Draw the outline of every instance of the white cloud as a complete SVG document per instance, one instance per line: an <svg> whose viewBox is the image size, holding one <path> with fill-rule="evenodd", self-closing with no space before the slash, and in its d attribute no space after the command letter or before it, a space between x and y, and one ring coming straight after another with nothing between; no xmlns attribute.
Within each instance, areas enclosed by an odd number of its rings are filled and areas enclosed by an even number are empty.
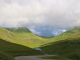
<svg viewBox="0 0 80 60"><path fill-rule="evenodd" d="M39 26L41 25L42 27L42 25L60 28L68 28L73 27L77 25L80 25L80 0L0 0L0 25L4 25L4 24L9 26L16 27L22 25L36 26L40 25Z"/></svg>
<svg viewBox="0 0 80 60"><path fill-rule="evenodd" d="M66 32L68 30L63 29L62 32Z"/></svg>

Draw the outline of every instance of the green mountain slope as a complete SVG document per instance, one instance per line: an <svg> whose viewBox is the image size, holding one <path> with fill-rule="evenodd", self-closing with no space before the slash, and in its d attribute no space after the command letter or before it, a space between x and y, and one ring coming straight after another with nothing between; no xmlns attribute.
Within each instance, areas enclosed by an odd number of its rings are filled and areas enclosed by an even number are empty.
<svg viewBox="0 0 80 60"><path fill-rule="evenodd" d="M31 32L30 31L30 30L24 27L16 28L18 29L14 28L4 28L0 27L0 38L7 41L14 43L19 44L33 48L38 47L43 44L46 43L44 39L40 37L35 35Z"/></svg>
<svg viewBox="0 0 80 60"><path fill-rule="evenodd" d="M38 55L42 54L42 53L31 48L37 47L43 44L45 42L41 40L43 39L39 37L30 32L27 28L23 28L23 27L17 29L13 28L15 29L10 28L6 28L0 27L0 60L13 60L14 57L19 56L32 55Z"/></svg>
<svg viewBox="0 0 80 60"><path fill-rule="evenodd" d="M0 38L4 39L5 40L9 40L7 41L11 40L10 41L14 39L15 39L16 36L17 35L9 31L4 28L0 27Z"/></svg>
<svg viewBox="0 0 80 60"><path fill-rule="evenodd" d="M14 60L14 58L7 54L1 51L0 52L0 60Z"/></svg>
<svg viewBox="0 0 80 60"><path fill-rule="evenodd" d="M17 33L26 32L27 33L31 33L31 32L28 28L24 27L19 27L17 28L5 28L8 29L10 31Z"/></svg>
<svg viewBox="0 0 80 60"><path fill-rule="evenodd" d="M59 36L53 38L49 38L52 39L51 43L47 44L43 46L42 47L43 52L47 53L48 54L57 54L61 56L66 57L73 60L80 60L80 28L76 27L78 28L75 28L62 34Z"/></svg>
<svg viewBox="0 0 80 60"><path fill-rule="evenodd" d="M19 56L23 56L32 55L36 55L43 54L41 52L37 51L34 50L26 46L24 46L17 44L5 41L6 40L0 39L0 60L13 60L14 57Z"/></svg>
<svg viewBox="0 0 80 60"><path fill-rule="evenodd" d="M22 37L27 38L31 38L37 41L37 40L41 40L41 37L34 35L28 28L24 27L20 27L18 28L5 28L8 30Z"/></svg>

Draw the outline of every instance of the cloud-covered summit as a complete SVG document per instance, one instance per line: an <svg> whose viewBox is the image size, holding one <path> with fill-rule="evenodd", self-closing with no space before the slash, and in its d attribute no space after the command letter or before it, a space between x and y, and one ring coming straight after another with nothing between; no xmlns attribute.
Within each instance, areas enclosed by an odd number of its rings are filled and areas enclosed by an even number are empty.
<svg viewBox="0 0 80 60"><path fill-rule="evenodd" d="M47 26L59 28L65 28L63 29L68 28L70 28L75 26L80 25L80 0L0 0L0 26L9 26L14 27L23 26L25 25L29 27L43 26Z"/></svg>

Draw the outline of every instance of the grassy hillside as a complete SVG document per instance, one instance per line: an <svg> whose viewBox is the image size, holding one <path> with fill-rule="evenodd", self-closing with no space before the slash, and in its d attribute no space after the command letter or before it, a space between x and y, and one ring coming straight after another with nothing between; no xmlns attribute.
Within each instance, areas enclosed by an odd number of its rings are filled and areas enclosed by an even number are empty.
<svg viewBox="0 0 80 60"><path fill-rule="evenodd" d="M8 29L10 31L17 33L23 33L21 32L31 33L31 32L28 28L24 27L19 27L17 28L5 28Z"/></svg>
<svg viewBox="0 0 80 60"><path fill-rule="evenodd" d="M43 54L41 52L33 50L32 48L37 47L44 43L45 42L41 40L43 39L39 37L30 32L27 28L22 27L17 29L13 28L4 28L0 27L0 60L13 60L14 57L19 56L32 55L38 55Z"/></svg>
<svg viewBox="0 0 80 60"><path fill-rule="evenodd" d="M8 42L4 40L0 39L0 60L2 59L3 60L13 60L13 58L17 56L21 56L34 55L38 55L43 54L41 52L37 51L34 50L26 46L24 46L17 44Z"/></svg>
<svg viewBox="0 0 80 60"><path fill-rule="evenodd" d="M33 34L30 30L25 27L21 27L17 28L5 28L7 29L3 28L0 28L0 39L1 37L0 42L1 43L0 46L1 46L0 50L3 52L6 53L1 55L8 56L6 55L5 54L7 54L13 57L23 55L32 55L41 54L41 53L36 51L30 48L40 47L41 46L43 52L49 54L57 54L58 56L57 58L63 57L67 59L78 60L80 60L80 47L79 49L80 45L80 28L77 27L73 29L63 33L64 34L62 34L58 36L49 38L45 37L40 37ZM56 57L52 57L50 58L54 58Z"/></svg>
<svg viewBox="0 0 80 60"><path fill-rule="evenodd" d="M34 33L30 32L30 30L25 27L15 28L5 28L7 29L0 27L0 38L7 41L14 43L19 44L33 48L38 47L43 44L47 42L42 38L33 34Z"/></svg>
<svg viewBox="0 0 80 60"><path fill-rule="evenodd" d="M19 36L24 38L25 39L33 39L33 41L36 40L37 41L41 41L42 38L38 36L37 36L31 32L28 28L24 27L21 27L17 28L8 28L6 29L14 33Z"/></svg>
<svg viewBox="0 0 80 60"><path fill-rule="evenodd" d="M60 56L68 58L74 60L80 60L80 28L75 28L71 30L64 33L59 36L53 38L49 38L52 39L52 42L43 46L42 48L43 52L47 53L48 54L56 54Z"/></svg>
<svg viewBox="0 0 80 60"><path fill-rule="evenodd" d="M50 41L48 42L55 42L63 40L75 38L79 38L80 36L80 28L78 27L77 27L73 29L65 32L61 34L58 36L53 37L49 38L46 38Z"/></svg>
<svg viewBox="0 0 80 60"><path fill-rule="evenodd" d="M14 58L7 54L1 51L0 52L0 60L14 60Z"/></svg>

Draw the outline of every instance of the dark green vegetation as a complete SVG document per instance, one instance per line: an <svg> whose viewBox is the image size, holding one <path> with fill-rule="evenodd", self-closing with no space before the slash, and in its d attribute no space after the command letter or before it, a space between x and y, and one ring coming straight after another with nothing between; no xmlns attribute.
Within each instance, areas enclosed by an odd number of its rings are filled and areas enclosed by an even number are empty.
<svg viewBox="0 0 80 60"><path fill-rule="evenodd" d="M40 46L42 42L43 43L44 42L44 40L43 42L41 38L37 36L32 33L26 28L25 29L23 28L22 27L17 30L17 29L13 32L14 29L10 28L12 29L10 30L0 27L0 60L2 59L3 60L12 60L14 57L19 56L32 55L38 55L43 54L41 52L33 50L32 48L35 47ZM19 33L18 31L19 29Z"/></svg>
<svg viewBox="0 0 80 60"><path fill-rule="evenodd" d="M34 50L28 47L17 44L12 43L5 41L1 39L0 40L0 60L2 59L3 60L12 60L12 57L21 56L33 55L37 55L42 54L41 52L37 51Z"/></svg>
<svg viewBox="0 0 80 60"><path fill-rule="evenodd" d="M54 54L55 55L55 54L58 54L59 56L65 57L65 58L68 58L72 60L80 60L80 28L74 28L73 30L68 31L60 35L61 35L54 38L50 38L53 39L53 42L50 43L49 44L47 44L42 47L43 52L47 53L47 54ZM51 58L54 58L54 57L51 57ZM49 57L50 58L50 57Z"/></svg>
<svg viewBox="0 0 80 60"><path fill-rule="evenodd" d="M31 33L31 32L28 28L24 27L20 27L18 28L5 28L8 29L10 31L17 33L23 33L21 32Z"/></svg>
<svg viewBox="0 0 80 60"><path fill-rule="evenodd" d="M59 60L72 60L62 56L42 56L39 58L45 59L54 60L52 59Z"/></svg>
<svg viewBox="0 0 80 60"><path fill-rule="evenodd" d="M0 40L0 44L1 42L0 46L0 50L6 53L11 55L12 56L18 56L25 55L23 56L28 55L34 55L34 52L36 56L37 53L41 54L39 52L32 49L28 47L17 44L12 43L5 41L1 39Z"/></svg>
<svg viewBox="0 0 80 60"><path fill-rule="evenodd" d="M28 29L26 27L12 28L4 28L0 27L0 60L2 59L3 60L13 60L14 57L18 56L33 55L39 55L43 53L56 55L56 54L59 56L51 56L41 57L43 58L47 58L51 59L50 58L62 60L62 59L65 60L80 60L80 28L77 27L73 29L63 33L64 34L62 34L58 36L49 38L47 37L40 37L34 34ZM42 48L42 52L36 51L32 48L37 48L35 47L40 47Z"/></svg>
<svg viewBox="0 0 80 60"><path fill-rule="evenodd" d="M1 51L0 52L0 60L14 60L13 57L12 57L5 53Z"/></svg>
<svg viewBox="0 0 80 60"><path fill-rule="evenodd" d="M46 43L45 39L42 38L33 34L33 33L29 31L30 30L25 27L21 27L19 28L5 28L7 29L3 28L0 28L0 38L7 41L18 44L30 47L31 48L37 47L41 45L43 44L41 43L45 44Z"/></svg>

